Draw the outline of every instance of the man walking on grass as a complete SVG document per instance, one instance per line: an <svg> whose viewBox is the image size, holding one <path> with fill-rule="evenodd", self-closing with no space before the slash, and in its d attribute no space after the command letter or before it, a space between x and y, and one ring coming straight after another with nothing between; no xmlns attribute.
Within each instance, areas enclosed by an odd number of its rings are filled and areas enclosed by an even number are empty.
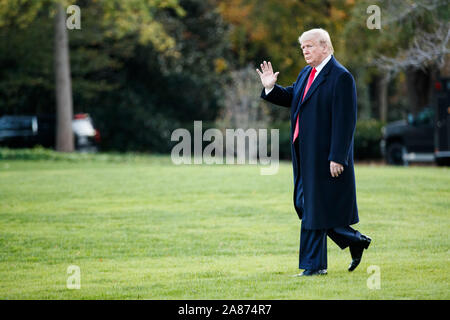
<svg viewBox="0 0 450 320"><path fill-rule="evenodd" d="M294 207L301 221L299 268L305 270L298 276L327 275L327 235L342 249L349 247L352 260L347 270L352 271L359 265L364 250L370 245L371 239L349 226L359 221L356 197L355 179L353 161L353 142L357 116L356 89L353 75L333 57L333 48L329 34L324 29L312 29L302 34L298 39L305 59L308 65L301 70L296 81L290 87L283 87L276 84L279 72L274 73L271 63L264 61L257 70L264 88L261 94L262 98L277 105L290 108L291 120L291 148L294 178Z"/></svg>

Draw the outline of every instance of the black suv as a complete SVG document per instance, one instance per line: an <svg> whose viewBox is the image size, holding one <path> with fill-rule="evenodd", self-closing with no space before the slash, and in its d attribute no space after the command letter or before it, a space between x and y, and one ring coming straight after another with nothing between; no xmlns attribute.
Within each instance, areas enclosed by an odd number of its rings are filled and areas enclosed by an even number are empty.
<svg viewBox="0 0 450 320"><path fill-rule="evenodd" d="M433 122L434 118L434 113L432 109L427 107L415 116L410 114L407 120L400 120L388 124L382 129L383 137L381 144L381 151L384 156L387 163L395 165L405 165L409 161L434 161L434 126Z"/></svg>
<svg viewBox="0 0 450 320"><path fill-rule="evenodd" d="M0 118L0 145L15 148L26 148L40 145L46 148L55 148L56 122L56 115L34 115L30 116L22 115L18 116L14 115L5 115ZM79 113L74 115L72 122L72 127L74 134L75 149L82 152L97 152L100 139L99 131L94 128L92 120L88 114L84 113Z"/></svg>
<svg viewBox="0 0 450 320"><path fill-rule="evenodd" d="M416 115L408 115L408 120L402 120L393 122L388 124L382 128L382 132L381 151L384 156L387 163L395 165L406 165L410 162L431 162L435 161L438 165L448 165L450 161L450 79L442 79L435 83L435 90L432 103Z"/></svg>

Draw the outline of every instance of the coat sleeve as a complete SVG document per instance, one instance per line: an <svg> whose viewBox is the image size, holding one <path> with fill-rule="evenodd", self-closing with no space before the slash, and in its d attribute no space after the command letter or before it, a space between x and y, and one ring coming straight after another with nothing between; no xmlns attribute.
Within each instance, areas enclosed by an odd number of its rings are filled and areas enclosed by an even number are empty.
<svg viewBox="0 0 450 320"><path fill-rule="evenodd" d="M338 77L336 86L333 95L331 123L331 145L328 160L347 166L350 154L351 147L356 126L357 116L356 89L355 82L351 74L347 72L344 72Z"/></svg>
<svg viewBox="0 0 450 320"><path fill-rule="evenodd" d="M272 91L267 95L266 95L264 87L262 90L261 95L263 99L277 105L290 108L293 97L293 94L295 82L290 86L288 87L282 87L276 84L275 85Z"/></svg>

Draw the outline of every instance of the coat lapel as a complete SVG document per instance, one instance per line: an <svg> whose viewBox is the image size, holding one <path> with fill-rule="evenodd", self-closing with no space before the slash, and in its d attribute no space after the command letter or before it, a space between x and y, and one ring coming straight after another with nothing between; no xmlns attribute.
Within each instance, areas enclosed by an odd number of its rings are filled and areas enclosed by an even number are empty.
<svg viewBox="0 0 450 320"><path fill-rule="evenodd" d="M301 102L300 99L299 99L303 94L304 88L304 84L302 84L303 88L301 91L302 94L298 96L298 101L300 101L300 102L301 103L297 102L298 107L294 115L295 120L297 116L297 115L300 111L303 105L314 93L319 86L325 81L328 74L335 62L334 56L332 56L330 60L321 71L315 80L314 80L305 97ZM309 72L307 74L309 77Z"/></svg>
<svg viewBox="0 0 450 320"><path fill-rule="evenodd" d="M298 111L300 103L300 99L303 95L304 90L306 86L307 80L308 77L312 68L310 66L306 66L307 69L299 80L299 84L301 84L296 88L298 88L295 93L293 100L294 102L293 106L295 106L293 110L294 110L293 115L296 115ZM295 119L295 117L292 118Z"/></svg>

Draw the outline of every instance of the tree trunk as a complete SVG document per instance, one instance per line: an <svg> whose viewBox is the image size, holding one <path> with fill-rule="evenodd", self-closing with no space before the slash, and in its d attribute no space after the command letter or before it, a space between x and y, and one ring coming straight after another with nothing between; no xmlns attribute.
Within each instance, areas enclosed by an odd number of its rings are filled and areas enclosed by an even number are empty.
<svg viewBox="0 0 450 320"><path fill-rule="evenodd" d="M388 91L389 77L386 73L385 75L381 75L377 77L377 86L378 100L377 98L379 109L379 118L382 122L386 122L387 121L388 113Z"/></svg>
<svg viewBox="0 0 450 320"><path fill-rule="evenodd" d="M433 90L433 78L434 68L432 67L425 70L426 71L411 68L405 71L406 79L408 100L410 107L410 112L415 114L421 110L425 106L429 104L431 95Z"/></svg>
<svg viewBox="0 0 450 320"><path fill-rule="evenodd" d="M68 37L66 25L66 15L62 4L57 3L57 12L55 18L55 39L54 48L55 74L56 114L56 150L63 152L74 152L74 140L72 126L73 111L72 100L72 93L69 56Z"/></svg>

